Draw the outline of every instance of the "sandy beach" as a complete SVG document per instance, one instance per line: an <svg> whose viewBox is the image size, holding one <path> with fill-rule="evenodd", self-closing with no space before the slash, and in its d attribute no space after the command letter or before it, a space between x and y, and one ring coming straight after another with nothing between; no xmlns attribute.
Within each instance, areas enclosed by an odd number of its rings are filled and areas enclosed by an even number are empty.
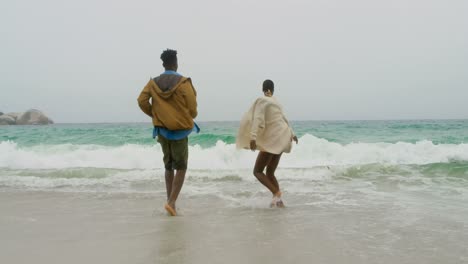
<svg viewBox="0 0 468 264"><path fill-rule="evenodd" d="M0 264L468 264L468 0L446 1L301 1L202 1L23 1L2 1L0 12L0 73ZM273 194L280 195L287 208L269 208ZM177 216L170 217L163 206L176 202ZM172 181L167 168L179 171ZM258 174L265 164L265 176Z"/></svg>
<svg viewBox="0 0 468 264"><path fill-rule="evenodd" d="M179 206L181 215L177 217L168 217L162 208L164 197L156 194L119 194L1 191L0 196L0 234L0 263L173 263L465 263L468 259L466 248L466 226L456 222L448 223L443 215L438 219L425 219L397 228L391 226L395 224L387 221L392 208L382 208L382 212L363 210L345 210L337 208L327 209L299 204L293 199L287 209L273 209L257 207L228 208L222 200L207 196L198 198L182 197ZM443 232L437 230L433 227L440 227Z"/></svg>

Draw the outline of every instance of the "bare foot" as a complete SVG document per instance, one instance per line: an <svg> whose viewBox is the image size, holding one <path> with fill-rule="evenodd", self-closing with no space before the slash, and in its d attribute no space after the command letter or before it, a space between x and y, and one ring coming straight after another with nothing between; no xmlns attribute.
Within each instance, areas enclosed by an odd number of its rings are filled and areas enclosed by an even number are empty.
<svg viewBox="0 0 468 264"><path fill-rule="evenodd" d="M272 208L276 207L277 201L277 197L275 196L273 196L272 201L270 203L270 208Z"/></svg>
<svg viewBox="0 0 468 264"><path fill-rule="evenodd" d="M279 191L273 195L273 198L270 204L270 208L278 207L279 208L284 208L285 206L281 198L283 192Z"/></svg>
<svg viewBox="0 0 468 264"><path fill-rule="evenodd" d="M165 207L165 210L170 214L168 215L175 216L177 215L175 208L175 206L173 207L168 204L165 204L164 209Z"/></svg>
<svg viewBox="0 0 468 264"><path fill-rule="evenodd" d="M276 203L276 207L281 208L285 208L285 206L282 200L281 199L281 198L277 200Z"/></svg>
<svg viewBox="0 0 468 264"><path fill-rule="evenodd" d="M281 190L280 192L279 190L274 196L275 199L276 197L276 207L280 208L284 208L285 206L281 198L282 194Z"/></svg>

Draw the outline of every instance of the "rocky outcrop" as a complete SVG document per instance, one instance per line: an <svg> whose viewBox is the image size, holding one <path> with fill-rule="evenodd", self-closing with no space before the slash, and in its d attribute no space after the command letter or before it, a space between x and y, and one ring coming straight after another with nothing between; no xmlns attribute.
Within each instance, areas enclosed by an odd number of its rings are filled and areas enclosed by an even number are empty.
<svg viewBox="0 0 468 264"><path fill-rule="evenodd" d="M38 110L32 109L22 113L9 113L2 115L0 115L0 125L42 125L53 124L53 121L43 113Z"/></svg>
<svg viewBox="0 0 468 264"><path fill-rule="evenodd" d="M12 117L8 115L1 115L0 118L0 125L14 125L15 123L15 119Z"/></svg>
<svg viewBox="0 0 468 264"><path fill-rule="evenodd" d="M10 112L12 113L8 113L4 115L12 117L15 121L16 122L17 117L22 113L14 112Z"/></svg>

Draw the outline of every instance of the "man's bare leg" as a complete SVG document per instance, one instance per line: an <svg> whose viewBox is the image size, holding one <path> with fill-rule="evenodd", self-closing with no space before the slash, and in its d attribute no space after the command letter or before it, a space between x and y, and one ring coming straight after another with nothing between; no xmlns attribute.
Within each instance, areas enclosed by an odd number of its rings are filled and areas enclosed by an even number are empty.
<svg viewBox="0 0 468 264"><path fill-rule="evenodd" d="M176 201L181 190L185 179L186 170L177 170L174 178L172 183L171 192L168 199L168 205L172 207L175 211L176 207Z"/></svg>
<svg viewBox="0 0 468 264"><path fill-rule="evenodd" d="M167 170L166 168L165 175L165 180L167 196L167 200L169 200L172 188L174 176L174 170Z"/></svg>

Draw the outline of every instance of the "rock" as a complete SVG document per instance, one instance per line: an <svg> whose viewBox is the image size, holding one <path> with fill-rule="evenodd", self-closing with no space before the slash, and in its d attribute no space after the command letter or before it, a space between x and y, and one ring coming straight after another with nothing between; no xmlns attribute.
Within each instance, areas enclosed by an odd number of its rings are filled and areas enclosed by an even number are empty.
<svg viewBox="0 0 468 264"><path fill-rule="evenodd" d="M45 114L38 110L32 109L22 113L20 113L16 119L16 125L42 125L53 124L53 121L46 116Z"/></svg>
<svg viewBox="0 0 468 264"><path fill-rule="evenodd" d="M38 110L32 109L22 113L14 112L5 114L1 112L0 117L0 125L42 125L53 124L53 121L40 111Z"/></svg>
<svg viewBox="0 0 468 264"><path fill-rule="evenodd" d="M16 112L9 112L11 113L7 113L6 115L12 117L15 121L15 123L18 116L22 113Z"/></svg>
<svg viewBox="0 0 468 264"><path fill-rule="evenodd" d="M12 117L8 115L1 115L0 118L0 125L14 125L15 123L15 119Z"/></svg>
<svg viewBox="0 0 468 264"><path fill-rule="evenodd" d="M0 115L1 117L4 113L0 111Z"/></svg>

